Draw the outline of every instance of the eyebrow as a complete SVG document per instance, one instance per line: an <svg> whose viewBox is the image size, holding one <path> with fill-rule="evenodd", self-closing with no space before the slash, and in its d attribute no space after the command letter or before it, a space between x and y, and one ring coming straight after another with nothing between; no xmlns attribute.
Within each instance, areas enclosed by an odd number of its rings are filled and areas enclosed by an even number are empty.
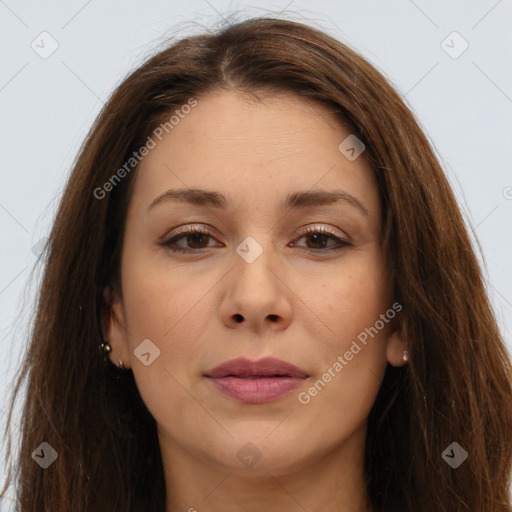
<svg viewBox="0 0 512 512"><path fill-rule="evenodd" d="M341 190L329 191L317 191L299 191L288 194L282 203L281 208L286 210L291 209L296 209L314 206L321 206L341 202L354 206L362 213L366 216L370 216L365 206L357 198L346 192ZM208 190L186 188L188 189L180 189L168 190L161 194L152 201L147 208L146 212L148 212L157 205L164 202L171 201L184 202L195 206L216 208L219 209L227 209L229 202L225 196L220 192Z"/></svg>

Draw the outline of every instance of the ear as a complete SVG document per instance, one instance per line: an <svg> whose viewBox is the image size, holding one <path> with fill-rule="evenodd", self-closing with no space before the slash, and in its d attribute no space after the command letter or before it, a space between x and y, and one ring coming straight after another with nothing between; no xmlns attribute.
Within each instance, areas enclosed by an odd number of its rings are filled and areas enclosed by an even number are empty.
<svg viewBox="0 0 512 512"><path fill-rule="evenodd" d="M400 367L407 363L404 359L404 352L406 348L404 343L399 329L390 334L387 340L387 361L393 366Z"/></svg>
<svg viewBox="0 0 512 512"><path fill-rule="evenodd" d="M110 287L106 287L104 291L105 305L105 312L103 318L103 328L104 338L110 345L112 349L109 355L110 360L114 365L119 366L119 359L121 359L126 369L131 368L131 360L126 327L125 316L122 302L116 290L112 290Z"/></svg>

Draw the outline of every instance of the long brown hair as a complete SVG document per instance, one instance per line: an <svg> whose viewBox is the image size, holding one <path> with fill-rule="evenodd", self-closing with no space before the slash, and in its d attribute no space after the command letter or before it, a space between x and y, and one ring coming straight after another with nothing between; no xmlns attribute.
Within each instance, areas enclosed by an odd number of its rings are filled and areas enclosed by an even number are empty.
<svg viewBox="0 0 512 512"><path fill-rule="evenodd" d="M125 218L136 167L99 199L97 191L146 143L148 135L171 113L189 101L216 90L290 92L328 106L365 145L365 156L374 168L383 202L382 238L390 263L396 301L403 306L399 323L410 355L408 365L398 368L389 365L369 417L365 461L368 492L374 512L511 512L510 485L512 454L512 366L486 294L482 275L455 198L431 147L409 109L385 78L356 52L321 31L296 22L269 18L255 18L177 41L149 59L120 84L98 116L81 149L63 194L45 252L45 267L30 342L12 397L9 420L21 385L26 381L27 390L21 422L21 445L4 490L13 482L20 512L143 511L165 509L165 487L155 422L140 398L131 370L121 375L109 361L105 364L98 348L102 340L101 322L107 306L103 292L107 284L119 288L120 259ZM31 454L44 441L58 452L58 459L45 470L33 461ZM468 452L468 459L455 470L442 455L454 441Z"/></svg>

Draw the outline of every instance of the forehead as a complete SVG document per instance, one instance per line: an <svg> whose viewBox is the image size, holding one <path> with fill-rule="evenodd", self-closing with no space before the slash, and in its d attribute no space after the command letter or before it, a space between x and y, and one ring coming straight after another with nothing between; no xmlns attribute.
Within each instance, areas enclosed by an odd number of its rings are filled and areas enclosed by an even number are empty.
<svg viewBox="0 0 512 512"><path fill-rule="evenodd" d="M373 171L363 155L351 162L340 150L338 145L352 134L326 106L286 93L264 95L258 99L238 92L221 92L196 98L196 107L175 112L172 128L168 125L159 139L154 137L156 144L143 159L137 171L132 208L145 209L152 200L167 189L202 188L221 190L231 205L261 207L282 201L282 197L298 190L314 190L346 189L348 193L361 197L373 215L377 215L379 198Z"/></svg>

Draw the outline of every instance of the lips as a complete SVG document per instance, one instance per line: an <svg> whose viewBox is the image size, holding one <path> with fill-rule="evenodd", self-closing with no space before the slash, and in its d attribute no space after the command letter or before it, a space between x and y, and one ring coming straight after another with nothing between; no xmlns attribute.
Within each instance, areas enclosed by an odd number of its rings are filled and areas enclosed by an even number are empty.
<svg viewBox="0 0 512 512"><path fill-rule="evenodd" d="M281 360L273 358L264 358L254 362L244 358L233 359L218 366L206 373L206 376L213 378L221 378L231 376L241 378L287 377L298 378L305 378L309 376L306 373L297 367L291 364Z"/></svg>
<svg viewBox="0 0 512 512"><path fill-rule="evenodd" d="M205 375L213 384L216 389L228 397L244 403L259 404L276 400L300 387L309 376L306 372L291 364L274 358L265 358L254 362L243 358L239 358L222 364L209 371Z"/></svg>

